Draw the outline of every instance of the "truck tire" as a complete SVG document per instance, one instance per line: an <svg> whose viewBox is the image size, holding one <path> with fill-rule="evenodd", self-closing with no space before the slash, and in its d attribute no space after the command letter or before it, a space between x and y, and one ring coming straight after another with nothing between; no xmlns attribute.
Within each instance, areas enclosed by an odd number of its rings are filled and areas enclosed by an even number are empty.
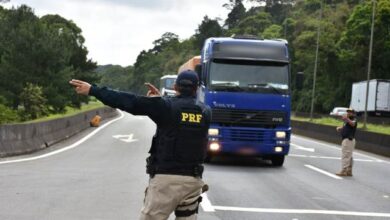
<svg viewBox="0 0 390 220"><path fill-rule="evenodd" d="M284 161L285 159L285 155L275 155L277 156L272 156L271 161L273 166L278 167L283 166Z"/></svg>
<svg viewBox="0 0 390 220"><path fill-rule="evenodd" d="M207 155L204 160L205 163L210 163L212 159L212 155L208 154Z"/></svg>

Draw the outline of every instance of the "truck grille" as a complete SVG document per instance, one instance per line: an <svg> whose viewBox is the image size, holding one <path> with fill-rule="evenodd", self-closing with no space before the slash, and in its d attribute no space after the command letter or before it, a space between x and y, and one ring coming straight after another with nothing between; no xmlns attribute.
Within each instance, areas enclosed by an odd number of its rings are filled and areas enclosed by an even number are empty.
<svg viewBox="0 0 390 220"><path fill-rule="evenodd" d="M270 138L270 135L263 131L245 130L240 130L230 130L230 135L227 135L227 139L233 141L253 141L257 142L262 143L268 140L269 142Z"/></svg>
<svg viewBox="0 0 390 220"><path fill-rule="evenodd" d="M286 113L279 111L266 111L248 110L234 109L216 108L212 108L212 123L218 123L223 126L230 126L228 125L255 127L273 127L284 124L286 121Z"/></svg>

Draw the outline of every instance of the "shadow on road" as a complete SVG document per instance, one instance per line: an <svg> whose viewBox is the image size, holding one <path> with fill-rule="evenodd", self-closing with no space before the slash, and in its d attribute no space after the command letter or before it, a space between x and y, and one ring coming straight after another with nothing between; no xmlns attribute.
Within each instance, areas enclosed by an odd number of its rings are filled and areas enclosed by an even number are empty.
<svg viewBox="0 0 390 220"><path fill-rule="evenodd" d="M206 164L209 165L224 166L245 167L253 167L270 168L279 169L283 167L277 167L273 166L269 160L267 160L255 157L244 156L240 156L234 155L236 156L227 155L223 155L225 156L217 156L213 157L211 161Z"/></svg>

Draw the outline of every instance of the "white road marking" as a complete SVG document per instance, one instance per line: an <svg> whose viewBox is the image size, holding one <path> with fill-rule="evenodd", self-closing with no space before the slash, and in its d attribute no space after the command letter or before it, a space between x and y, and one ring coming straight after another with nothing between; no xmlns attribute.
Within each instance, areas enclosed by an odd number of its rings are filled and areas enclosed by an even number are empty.
<svg viewBox="0 0 390 220"><path fill-rule="evenodd" d="M314 143L319 144L326 147L340 151L341 150L340 147L337 147L333 145L324 143L322 142L316 141L312 139L298 136L296 135L292 135L293 138L302 139L306 141L310 141ZM378 162L383 162L390 163L390 161L385 161L381 159L377 158L373 156L368 155L358 152L355 151L354 154L363 156L370 159L375 160Z"/></svg>
<svg viewBox="0 0 390 220"><path fill-rule="evenodd" d="M325 159L336 160L341 160L341 158L339 157L320 156L310 155L293 154L288 154L288 156L295 157L313 158ZM361 162L375 162L380 163L384 161L371 160L367 159L358 159L360 158L356 159L354 157L354 162L358 161Z"/></svg>
<svg viewBox="0 0 390 220"><path fill-rule="evenodd" d="M314 214L335 215L352 216L373 217L390 217L390 213L365 212L348 211L326 210L322 210L300 209L284 209L262 208L249 208L239 207L219 206L213 206L215 210L232 211L256 212L263 213L270 213L297 214Z"/></svg>
<svg viewBox="0 0 390 220"><path fill-rule="evenodd" d="M137 139L133 139L134 134L130 133L132 134L126 135L114 135L113 138L115 138L128 143L134 142L139 140Z"/></svg>
<svg viewBox="0 0 390 220"><path fill-rule="evenodd" d="M120 111L118 110L120 114L120 117L113 119L110 121L99 127L81 139L74 143L70 145L60 149L44 154L37 156L30 157L26 158L11 160L0 161L0 164L4 164L22 162L31 161L40 159L52 156L66 151L74 148L78 146L87 140L106 127L111 124L123 118L124 116L124 114Z"/></svg>
<svg viewBox="0 0 390 220"><path fill-rule="evenodd" d="M311 152L315 152L315 149L313 148L308 148L292 143L289 144L293 146L298 150L302 150Z"/></svg>
<svg viewBox="0 0 390 220"><path fill-rule="evenodd" d="M148 118L148 116L134 116L133 114L134 118L134 119L141 120L143 120Z"/></svg>
<svg viewBox="0 0 390 220"><path fill-rule="evenodd" d="M315 167L311 165L306 164L305 167L309 168L313 170L321 173L328 176L333 178L336 179L344 179L338 176L323 170L319 168Z"/></svg>
<svg viewBox="0 0 390 220"><path fill-rule="evenodd" d="M207 194L205 193L203 193L202 196L202 202L200 204L202 208L205 212L215 212L215 210L213 206L208 198Z"/></svg>

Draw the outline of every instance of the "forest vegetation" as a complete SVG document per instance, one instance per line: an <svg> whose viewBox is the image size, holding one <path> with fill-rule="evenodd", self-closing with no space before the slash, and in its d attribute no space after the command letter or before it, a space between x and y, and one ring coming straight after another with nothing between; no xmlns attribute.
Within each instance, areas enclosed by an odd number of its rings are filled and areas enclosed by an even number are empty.
<svg viewBox="0 0 390 220"><path fill-rule="evenodd" d="M181 40L171 29L153 42L153 47L140 52L134 64L126 67L115 65L99 66L87 57L88 51L84 44L83 32L74 22L57 15L36 16L31 8L25 5L16 8L6 9L0 6L0 124L10 122L34 119L50 114L64 112L67 106L79 107L89 99L75 95L67 83L69 79L76 78L122 90L141 94L145 94L144 82L150 82L158 85L159 77L169 74L176 74L179 66L190 58L200 53L204 40L210 37L229 36L234 34L255 36L266 39L281 38L288 40L292 65L292 105L294 111L309 112L313 77L317 32L320 27L318 70L316 84L315 111L319 113L329 112L334 106L349 106L352 83L365 80L367 75L372 9L372 0L246 0L253 3L251 8L245 8L243 0L228 0L222 7L229 11L227 19L204 17L190 38ZM390 79L390 0L376 0L376 8L371 79ZM297 72L304 72L303 90L295 89L294 82Z"/></svg>

